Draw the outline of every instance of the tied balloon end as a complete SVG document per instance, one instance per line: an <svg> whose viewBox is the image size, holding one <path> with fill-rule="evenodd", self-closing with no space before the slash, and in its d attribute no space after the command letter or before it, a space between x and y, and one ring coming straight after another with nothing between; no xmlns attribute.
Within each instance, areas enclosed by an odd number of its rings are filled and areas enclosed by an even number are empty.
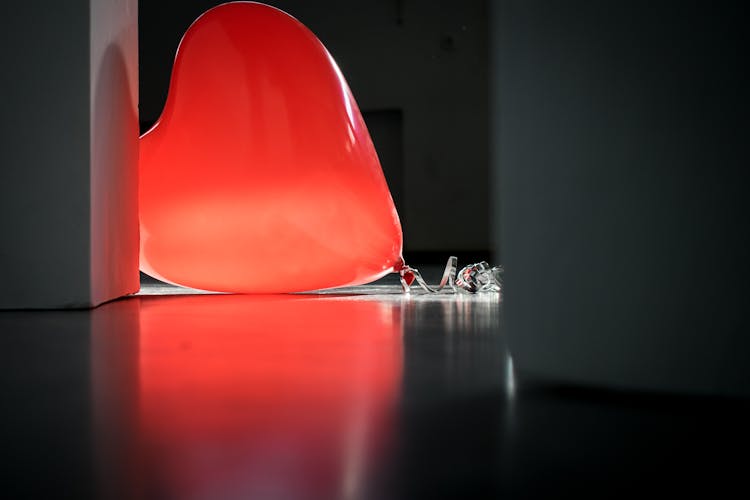
<svg viewBox="0 0 750 500"><path fill-rule="evenodd" d="M392 269L394 273L400 273L404 268L408 267L406 264L405 260L402 255L399 255L398 261L393 265Z"/></svg>

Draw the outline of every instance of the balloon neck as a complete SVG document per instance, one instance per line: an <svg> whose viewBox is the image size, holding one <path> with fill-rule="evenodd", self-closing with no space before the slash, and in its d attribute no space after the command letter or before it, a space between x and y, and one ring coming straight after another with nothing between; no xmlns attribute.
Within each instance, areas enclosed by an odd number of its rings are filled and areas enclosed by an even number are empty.
<svg viewBox="0 0 750 500"><path fill-rule="evenodd" d="M403 256L399 256L399 260L393 267L393 272L398 273L402 270L408 267L405 262Z"/></svg>

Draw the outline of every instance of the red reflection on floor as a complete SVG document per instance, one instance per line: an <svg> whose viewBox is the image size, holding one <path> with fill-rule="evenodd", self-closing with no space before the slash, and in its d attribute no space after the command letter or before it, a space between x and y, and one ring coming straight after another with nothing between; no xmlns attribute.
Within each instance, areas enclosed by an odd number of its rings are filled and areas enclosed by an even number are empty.
<svg viewBox="0 0 750 500"><path fill-rule="evenodd" d="M291 296L202 295L140 299L139 385L141 469L145 475L141 484L144 493L167 498L334 498L356 495L385 452L392 427L390 419L400 386L402 365L401 322L393 305L361 300Z"/></svg>

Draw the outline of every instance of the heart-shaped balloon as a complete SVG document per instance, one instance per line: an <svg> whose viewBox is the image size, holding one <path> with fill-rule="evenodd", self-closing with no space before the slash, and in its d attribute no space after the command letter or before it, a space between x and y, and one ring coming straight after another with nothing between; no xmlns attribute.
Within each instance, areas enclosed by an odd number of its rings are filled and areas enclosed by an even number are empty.
<svg viewBox="0 0 750 500"><path fill-rule="evenodd" d="M339 68L322 43L300 22L276 8L252 2L233 2L210 9L193 23L179 45L166 104L158 123L140 139L140 176L141 270L167 282L207 290L252 293L292 292L367 283L403 267L401 226L380 163L357 105Z"/></svg>

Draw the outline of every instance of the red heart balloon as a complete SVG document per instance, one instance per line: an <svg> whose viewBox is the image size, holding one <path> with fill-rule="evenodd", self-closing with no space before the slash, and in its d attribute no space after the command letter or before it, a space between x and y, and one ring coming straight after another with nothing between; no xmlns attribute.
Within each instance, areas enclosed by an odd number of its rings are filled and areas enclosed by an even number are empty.
<svg viewBox="0 0 750 500"><path fill-rule="evenodd" d="M214 7L195 21L181 41L174 65L167 102L159 121L140 140L140 177L141 269L154 277L177 284L207 290L254 293L270 293L300 291L368 283L403 266L401 226L376 153L355 100L334 60L316 36L297 20L276 8L252 2L235 2Z"/></svg>

